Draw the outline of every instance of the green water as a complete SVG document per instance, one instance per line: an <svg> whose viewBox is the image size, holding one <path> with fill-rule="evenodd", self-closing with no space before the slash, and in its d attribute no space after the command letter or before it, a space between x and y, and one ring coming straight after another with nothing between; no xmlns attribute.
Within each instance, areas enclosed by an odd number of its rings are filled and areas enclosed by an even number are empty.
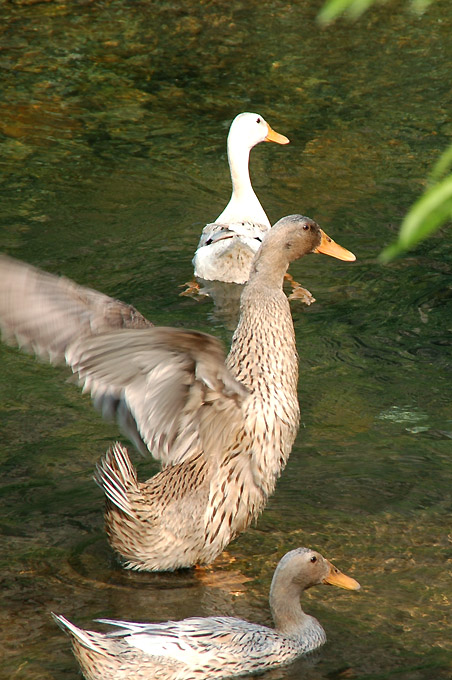
<svg viewBox="0 0 452 680"><path fill-rule="evenodd" d="M87 398L65 380L68 374L2 345L0 381L0 504L2 606L0 610L2 677L37 680L80 677L67 639L49 618L51 609L86 627L97 617L155 620L224 613L270 624L267 595L272 572L280 555L299 544L314 547L363 584L359 594L319 587L304 596L305 608L321 620L329 639L316 658L264 675L268 678L444 680L451 677L450 566L452 555L450 527L452 467L451 304L452 245L447 228L389 267L377 264L376 256L394 237L405 210L422 190L430 164L451 141L452 10L446 0L438 2L421 18L411 16L396 2L368 13L358 22L319 30L314 19L321 2L124 1L37 2L20 0L1 5L0 192L0 248L12 255L132 303L157 324L176 324L211 332L229 343L230 333L210 302L179 297L180 286L192 276L191 258L203 224L219 215L230 195L224 140L231 120L239 111L257 111L291 140L290 146L261 145L252 152L252 182L272 221L297 211L315 218L334 239L357 254L355 265L312 256L294 265L291 271L318 299L311 309L292 303L299 352L302 425L288 465L267 508L255 526L238 538L208 571L153 575L123 572L115 560L103 531L102 496L92 480L93 464L119 434L115 425L102 422ZM156 464L135 456L141 480L153 474Z"/></svg>

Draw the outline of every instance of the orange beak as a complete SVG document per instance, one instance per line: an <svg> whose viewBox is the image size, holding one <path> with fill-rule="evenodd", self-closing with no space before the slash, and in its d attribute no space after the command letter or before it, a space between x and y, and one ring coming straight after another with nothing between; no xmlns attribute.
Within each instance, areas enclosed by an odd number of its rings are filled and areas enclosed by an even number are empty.
<svg viewBox="0 0 452 680"><path fill-rule="evenodd" d="M320 253L328 255L344 261L355 261L356 257L353 253L347 250L333 241L323 230L320 230L321 234L321 242L319 246L312 252L316 253Z"/></svg>
<svg viewBox="0 0 452 680"><path fill-rule="evenodd" d="M276 132L267 124L268 126L268 132L267 136L264 141L273 142L284 145L284 144L288 144L290 140L286 137Z"/></svg>
<svg viewBox="0 0 452 680"><path fill-rule="evenodd" d="M360 590L360 584L354 579L346 575L341 572L331 563L327 560L330 570L326 577L323 579L323 583L340 587L345 589L352 590Z"/></svg>

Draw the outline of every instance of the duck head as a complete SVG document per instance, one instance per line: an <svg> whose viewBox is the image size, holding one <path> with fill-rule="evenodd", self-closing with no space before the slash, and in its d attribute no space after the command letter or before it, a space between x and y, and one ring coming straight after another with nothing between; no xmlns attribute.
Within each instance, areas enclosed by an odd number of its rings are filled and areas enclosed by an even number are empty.
<svg viewBox="0 0 452 680"><path fill-rule="evenodd" d="M268 244L271 248L278 244L289 263L309 253L322 253L346 261L356 261L354 254L333 241L319 226L315 221L308 217L296 214L281 218L265 236L263 245Z"/></svg>
<svg viewBox="0 0 452 680"><path fill-rule="evenodd" d="M231 125L228 137L228 144L239 145L251 149L257 144L264 141L273 142L280 144L288 144L290 139L274 131L260 114L248 112L244 112L236 116Z"/></svg>
<svg viewBox="0 0 452 680"><path fill-rule="evenodd" d="M318 552L307 548L298 548L286 554L280 561L278 565L273 578L291 583L297 586L300 592L316 585L323 584L333 585L350 590L360 590L360 584L354 579L344 574Z"/></svg>

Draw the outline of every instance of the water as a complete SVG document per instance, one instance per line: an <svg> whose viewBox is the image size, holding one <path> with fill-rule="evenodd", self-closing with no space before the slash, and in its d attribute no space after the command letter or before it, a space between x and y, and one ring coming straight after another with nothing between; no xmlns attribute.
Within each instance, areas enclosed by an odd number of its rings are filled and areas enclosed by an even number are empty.
<svg viewBox="0 0 452 680"><path fill-rule="evenodd" d="M241 110L257 111L291 140L290 146L261 145L252 152L252 182L272 221L296 211L315 217L330 235L359 256L355 265L312 256L290 269L318 300L311 308L291 304L301 361L300 390L302 425L288 465L267 508L257 524L236 540L210 569L169 574L124 573L113 557L103 530L101 494L91 479L95 461L119 434L114 424L103 423L87 399L66 381L67 373L11 349L0 346L1 475L2 674L18 680L79 677L67 640L49 618L51 609L86 627L97 617L161 620L193 615L230 614L270 624L267 595L273 568L282 553L301 544L316 548L363 584L360 594L319 587L304 595L305 608L322 621L329 641L316 658L267 674L265 678L431 680L451 677L450 609L451 411L451 242L447 228L392 265L379 266L376 254L393 239L406 209L423 188L427 170L452 137L450 78L452 17L448 2L440 1L419 19L396 5L368 12L360 22L319 30L314 21L319 2L151 3L117 1L107 2L16 2L2 5L1 37L2 97L0 102L1 250L129 302L154 321L212 332L228 344L231 333L209 302L180 297L181 285L193 275L190 262L201 228L223 210L230 192L224 144L230 120ZM156 464L135 456L141 480L154 473Z"/></svg>

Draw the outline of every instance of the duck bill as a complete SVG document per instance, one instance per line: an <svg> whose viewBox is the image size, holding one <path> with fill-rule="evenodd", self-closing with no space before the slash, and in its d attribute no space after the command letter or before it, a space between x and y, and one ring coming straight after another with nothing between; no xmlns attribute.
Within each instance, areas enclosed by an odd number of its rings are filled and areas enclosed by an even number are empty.
<svg viewBox="0 0 452 680"><path fill-rule="evenodd" d="M350 251L349 251L338 244L332 239L320 228L321 236L321 244L312 252L325 254L336 258L345 261L356 261L356 256Z"/></svg>
<svg viewBox="0 0 452 680"><path fill-rule="evenodd" d="M341 572L331 563L327 561L329 568L329 572L323 580L324 584L332 585L349 590L360 590L360 584L354 579L346 575Z"/></svg>
<svg viewBox="0 0 452 680"><path fill-rule="evenodd" d="M267 136L264 141L271 142L273 142L284 145L284 144L288 144L290 140L285 136L280 134L275 131L267 124L268 126L268 132Z"/></svg>

